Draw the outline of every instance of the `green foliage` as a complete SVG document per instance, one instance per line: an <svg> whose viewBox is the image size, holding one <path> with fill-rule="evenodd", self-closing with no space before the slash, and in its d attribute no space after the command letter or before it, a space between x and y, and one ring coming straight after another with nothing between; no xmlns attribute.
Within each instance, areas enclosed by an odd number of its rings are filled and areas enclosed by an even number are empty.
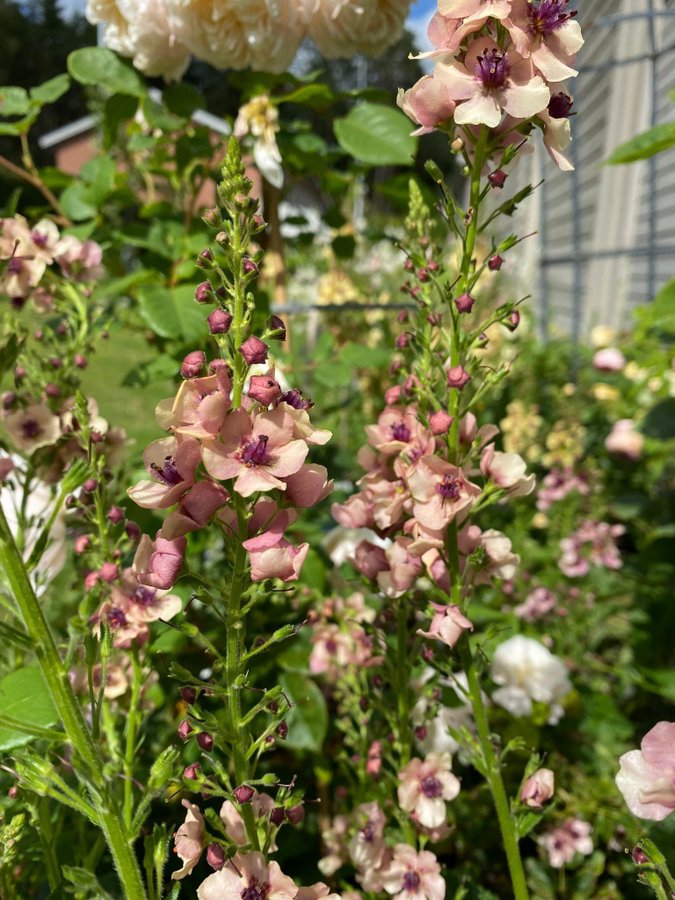
<svg viewBox="0 0 675 900"><path fill-rule="evenodd" d="M607 160L609 165L621 165L647 159L675 145L675 122L668 122L657 125L629 140L615 149Z"/></svg>
<svg viewBox="0 0 675 900"><path fill-rule="evenodd" d="M112 93L117 93L140 97L144 96L146 89L142 80L134 69L128 64L124 62L112 51L103 47L86 47L73 51L68 58L68 71L73 79L83 85L99 87Z"/></svg>
<svg viewBox="0 0 675 900"><path fill-rule="evenodd" d="M54 734L49 730L58 720L57 713L39 668L26 666L9 673L0 680L0 750L5 751L21 746L39 737L43 737Z"/></svg>
<svg viewBox="0 0 675 900"><path fill-rule="evenodd" d="M286 718L288 733L285 743L289 748L317 753L321 750L328 728L328 713L325 699L320 689L313 680L299 673L290 671L280 674L279 683L293 706Z"/></svg>
<svg viewBox="0 0 675 900"><path fill-rule="evenodd" d="M358 161L370 166L401 165L409 165L413 162L417 149L417 139L410 135L410 120L401 112L388 106L366 102L356 104L345 117L334 120L335 135L341 147Z"/></svg>

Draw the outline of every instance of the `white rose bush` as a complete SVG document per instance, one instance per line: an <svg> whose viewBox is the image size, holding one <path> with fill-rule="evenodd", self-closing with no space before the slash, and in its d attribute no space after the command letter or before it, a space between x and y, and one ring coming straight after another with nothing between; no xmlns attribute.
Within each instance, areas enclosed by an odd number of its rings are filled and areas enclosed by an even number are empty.
<svg viewBox="0 0 675 900"><path fill-rule="evenodd" d="M517 284L521 242L511 218L536 188L510 188L538 140L550 165L568 172L584 14L566 0L439 0L427 30L432 49L417 56L404 34L408 0L89 0L87 12L106 45L73 51L65 73L40 86L0 88L1 132L17 153L0 157L0 637L0 895L4 898L200 898L204 900L442 900L446 898L674 897L675 761L673 646L673 283L667 284L627 335L596 328L584 346L535 339L528 291ZM36 163L32 126L68 90L84 90L91 101L99 147L76 176ZM298 51L328 61L395 54L404 43L415 76L390 90L294 67ZM194 82L208 65L227 89L226 112L216 120ZM645 136L615 153L617 164L645 152Z"/></svg>

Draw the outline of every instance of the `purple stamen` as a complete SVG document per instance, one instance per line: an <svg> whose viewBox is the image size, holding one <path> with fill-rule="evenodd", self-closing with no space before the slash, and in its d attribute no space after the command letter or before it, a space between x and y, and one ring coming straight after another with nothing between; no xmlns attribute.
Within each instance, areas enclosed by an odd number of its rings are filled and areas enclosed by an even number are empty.
<svg viewBox="0 0 675 900"><path fill-rule="evenodd" d="M243 900L266 900L268 893L270 887L266 884L258 884L255 878L248 887L244 888L240 895Z"/></svg>
<svg viewBox="0 0 675 900"><path fill-rule="evenodd" d="M124 612L119 608L111 608L108 613L107 616L109 623L112 628L123 627L128 623Z"/></svg>
<svg viewBox="0 0 675 900"><path fill-rule="evenodd" d="M450 500L454 501L459 499L460 495L461 485L460 479L454 476L445 475L442 482L437 485L436 491L442 496L443 500Z"/></svg>
<svg viewBox="0 0 675 900"><path fill-rule="evenodd" d="M143 586L137 587L132 596L132 600L142 607L148 607L155 601L156 593L153 589Z"/></svg>
<svg viewBox="0 0 675 900"><path fill-rule="evenodd" d="M433 776L427 776L422 780L421 785L422 791L425 796L429 798L436 798L441 796L442 792L442 787L440 781Z"/></svg>
<svg viewBox="0 0 675 900"><path fill-rule="evenodd" d="M39 247L45 247L48 241L48 237L47 235L37 231L31 231L31 238L33 243Z"/></svg>
<svg viewBox="0 0 675 900"><path fill-rule="evenodd" d="M391 430L394 440L405 442L409 442L411 437L410 429L403 423L397 423L391 426Z"/></svg>
<svg viewBox="0 0 675 900"><path fill-rule="evenodd" d="M297 389L292 389L282 395L281 400L296 409L311 409L314 405L313 401L303 398L302 393Z"/></svg>
<svg viewBox="0 0 675 900"><path fill-rule="evenodd" d="M361 832L365 841L369 843L373 841L375 836L374 829L372 823L368 822L364 827Z"/></svg>
<svg viewBox="0 0 675 900"><path fill-rule="evenodd" d="M160 466L153 462L149 465L155 476L159 481L168 486L175 486L185 481L176 466L176 459L170 455L165 457L163 464Z"/></svg>
<svg viewBox="0 0 675 900"><path fill-rule="evenodd" d="M545 37L564 25L573 17L576 16L576 11L570 12L563 12L570 0L540 0L538 8L531 2L528 8L528 15L530 20L529 29L531 34Z"/></svg>
<svg viewBox="0 0 675 900"><path fill-rule="evenodd" d="M261 466L269 463L270 457L267 451L268 436L264 435L259 435L257 440L248 441L242 450L241 457L242 462L247 466Z"/></svg>
<svg viewBox="0 0 675 900"><path fill-rule="evenodd" d="M10 258L7 264L7 272L11 274L20 274L23 268L23 264L21 258L15 256Z"/></svg>
<svg viewBox="0 0 675 900"><path fill-rule="evenodd" d="M41 428L38 422L32 419L26 419L21 425L21 429L22 433L25 438L36 438L41 432Z"/></svg>
<svg viewBox="0 0 675 900"><path fill-rule="evenodd" d="M483 54L478 56L474 71L477 79L482 82L485 87L489 89L497 89L504 86L509 70L508 54L497 49L488 50L486 49Z"/></svg>
<svg viewBox="0 0 675 900"><path fill-rule="evenodd" d="M420 882L420 876L415 872L409 871L405 873L403 880L403 888L405 891L414 892L419 888Z"/></svg>

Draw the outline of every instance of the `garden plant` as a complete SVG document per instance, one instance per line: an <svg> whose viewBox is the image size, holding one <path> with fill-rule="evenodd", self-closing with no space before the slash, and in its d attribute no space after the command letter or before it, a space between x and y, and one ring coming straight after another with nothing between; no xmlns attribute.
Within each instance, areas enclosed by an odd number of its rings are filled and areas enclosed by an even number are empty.
<svg viewBox="0 0 675 900"><path fill-rule="evenodd" d="M307 36L327 59L383 52L399 38L409 4L403 0L259 0L238 4L90 2L88 6L108 45L73 51L66 72L37 87L0 87L0 132L14 149L0 160L1 407L0 412L0 897L5 898L200 898L204 900L418 900L675 897L675 701L673 580L675 460L674 281L621 334L596 326L582 347L556 335L537 339L529 288L517 279L524 235L513 232L536 187L511 187L538 140L550 165L568 171L576 55L583 51L582 17L567 0L440 0L430 24L426 72L393 97L370 86L340 87L318 72L286 73ZM48 106L70 91L85 90L99 125L99 149L75 177L37 163L31 130ZM204 98L184 76L192 57L227 69L236 111L221 121L226 139L198 114ZM309 178L323 202L314 228L307 209L284 211L285 192ZM628 162L666 146L657 134L619 151L614 162ZM387 167L379 203L377 166Z"/></svg>

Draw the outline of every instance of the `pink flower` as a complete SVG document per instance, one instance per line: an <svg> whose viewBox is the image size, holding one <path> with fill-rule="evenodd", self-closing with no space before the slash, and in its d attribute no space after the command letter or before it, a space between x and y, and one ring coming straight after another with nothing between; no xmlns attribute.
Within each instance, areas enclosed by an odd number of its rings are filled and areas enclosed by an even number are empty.
<svg viewBox="0 0 675 900"><path fill-rule="evenodd" d="M333 481L328 479L327 469L323 466L315 464L304 464L297 472L284 478L287 487L285 495L287 501L300 508L308 508L317 504L327 497L333 491Z"/></svg>
<svg viewBox="0 0 675 900"><path fill-rule="evenodd" d="M257 581L276 577L286 582L298 579L303 564L309 550L309 543L304 543L297 547L293 545L283 537L283 527L279 524L273 524L269 531L243 542L243 546L249 554L251 569L251 580Z"/></svg>
<svg viewBox="0 0 675 900"><path fill-rule="evenodd" d="M573 861L575 854L590 855L593 851L593 843L589 833L593 830L590 824L580 819L568 819L560 826L546 833L539 838L538 842L547 852L550 865L555 868L562 868L565 864Z"/></svg>
<svg viewBox="0 0 675 900"><path fill-rule="evenodd" d="M455 366L447 370L447 382L449 387L460 390L471 380L471 377L465 369L461 366Z"/></svg>
<svg viewBox="0 0 675 900"><path fill-rule="evenodd" d="M554 468L544 477L537 495L537 509L544 511L548 510L554 503L563 499L574 490L584 496L588 495L589 487L585 478L575 475L572 468L561 469Z"/></svg>
<svg viewBox="0 0 675 900"><path fill-rule="evenodd" d="M415 758L399 772L398 800L402 809L412 815L420 825L429 828L436 828L445 823L446 817L445 801L451 801L459 794L460 783L451 771L451 756L447 753L431 753L423 760Z"/></svg>
<svg viewBox="0 0 675 900"><path fill-rule="evenodd" d="M219 814L229 838L238 846L244 846L248 841L245 824L240 812L232 801L225 800ZM274 799L267 794L254 791L250 801L254 817L258 820L267 818L275 805ZM270 852L276 851L276 845L273 841L269 848Z"/></svg>
<svg viewBox="0 0 675 900"><path fill-rule="evenodd" d="M461 469L436 456L425 456L416 465L409 475L408 484L414 501L413 512L416 519L425 527L436 531L442 528L473 504L480 493L480 488L466 480Z"/></svg>
<svg viewBox="0 0 675 900"><path fill-rule="evenodd" d="M486 125L494 129L500 124L503 111L517 119L529 119L546 108L550 98L550 91L540 76L533 74L531 62L523 59L515 50L502 51L493 39L481 38L469 45L463 63L456 61L451 64L439 64L438 76L447 86L449 96L457 102L454 117L455 124L466 125Z"/></svg>
<svg viewBox="0 0 675 900"><path fill-rule="evenodd" d="M3 417L2 425L16 448L28 454L41 447L56 443L61 435L61 426L59 418L53 414L45 404L33 404L9 413Z"/></svg>
<svg viewBox="0 0 675 900"><path fill-rule="evenodd" d="M394 895L394 900L444 900L446 893L446 887L436 856L429 851L416 852L413 848L405 844L396 844L393 850L393 857L382 876L383 887L388 893Z"/></svg>
<svg viewBox="0 0 675 900"><path fill-rule="evenodd" d="M122 575L121 583L114 586L109 597L91 619L95 632L99 631L100 622L105 619L109 624L113 637L114 646L125 649L129 648L133 643L141 644L147 641L149 634L148 623L159 620L168 621L182 611L182 600L176 595L169 594L165 591L156 590L140 583L131 569L125 569Z"/></svg>
<svg viewBox="0 0 675 900"><path fill-rule="evenodd" d="M518 555L512 552L512 547L510 539L502 533L494 529L488 529L482 532L478 526L470 525L461 530L459 537L459 549L461 554L466 557L470 557L469 561L475 571L475 583L489 584L492 578L510 579L515 576L520 559Z"/></svg>
<svg viewBox="0 0 675 900"><path fill-rule="evenodd" d="M194 804L190 803L187 799L182 799L182 804L187 810L185 822L178 828L174 840L175 852L183 862L183 866L178 870L172 873L172 880L179 880L190 874L198 862L202 854L205 831L204 820L199 808Z"/></svg>
<svg viewBox="0 0 675 900"><path fill-rule="evenodd" d="M622 352L616 348L609 347L597 351L593 357L593 366L597 371L611 373L622 371L626 363L626 360Z"/></svg>
<svg viewBox="0 0 675 900"><path fill-rule="evenodd" d="M451 416L443 410L438 410L430 415L429 420L429 426L432 434L437 436L447 434L454 421L454 417Z"/></svg>
<svg viewBox="0 0 675 900"><path fill-rule="evenodd" d="M142 584L161 589L168 589L172 587L182 567L186 548L186 537L178 537L168 540L158 533L154 542L147 535L143 535L136 552L132 567L137 580Z"/></svg>
<svg viewBox="0 0 675 900"><path fill-rule="evenodd" d="M262 853L253 852L243 855L238 854L219 871L212 874L198 887L197 894L198 900L239 900L243 897L252 900L259 898L266 900L293 900L298 892L298 888L291 879L283 874L278 864L274 861L267 863Z"/></svg>
<svg viewBox="0 0 675 900"><path fill-rule="evenodd" d="M180 438L168 437L153 442L144 450L143 459L146 469L153 479L142 481L128 490L129 496L140 506L146 508L167 508L174 505L194 484L196 470L201 458L200 444L193 438Z"/></svg>
<svg viewBox="0 0 675 900"><path fill-rule="evenodd" d="M528 0L512 0L512 11L506 24L517 51L523 57L529 57L538 71L549 81L558 82L577 75L577 71L572 67L575 55L584 43L579 24L573 18L577 13L564 12L569 0L539 0L538 5Z"/></svg>
<svg viewBox="0 0 675 900"><path fill-rule="evenodd" d="M412 539L405 537L397 537L393 543L385 549L384 554L389 567L388 570L380 572L377 576L377 581L381 591L388 597L393 598L400 596L406 591L410 589L422 572L423 565L420 559L410 554L409 549Z"/></svg>
<svg viewBox="0 0 675 900"><path fill-rule="evenodd" d="M530 808L541 809L545 803L553 797L554 793L554 774L552 770L546 768L542 768L537 770L526 780L521 789L520 798L521 802Z"/></svg>
<svg viewBox="0 0 675 900"><path fill-rule="evenodd" d="M502 20L508 17L511 11L512 0L439 0L438 4L439 12L444 16L466 21L477 20L481 25L489 17Z"/></svg>
<svg viewBox="0 0 675 900"><path fill-rule="evenodd" d="M253 417L242 408L229 413L220 432L221 441L212 440L204 443L202 454L204 465L211 476L218 479L235 479L234 488L241 496L248 497L257 491L285 490L286 484L279 478L291 475L299 471L308 453L308 447L306 441L293 439L294 421L283 404L273 410L264 412Z"/></svg>
<svg viewBox="0 0 675 900"><path fill-rule="evenodd" d="M637 461L642 456L644 445L644 436L635 429L635 423L630 419L621 419L614 423L612 430L605 440L605 447L609 453L622 457L630 461Z"/></svg>
<svg viewBox="0 0 675 900"><path fill-rule="evenodd" d="M617 570L624 565L615 539L625 533L625 527L619 524L612 525L594 520L585 520L575 533L560 541L560 547L563 552L558 564L562 572L569 577L578 577L588 574L592 565Z"/></svg>
<svg viewBox="0 0 675 900"><path fill-rule="evenodd" d="M473 625L462 613L459 607L455 605L444 606L436 603L431 603L435 612L428 631L418 629L416 634L441 641L451 648L456 644L465 630L473 630Z"/></svg>
<svg viewBox="0 0 675 900"><path fill-rule="evenodd" d="M217 373L203 378L194 378L183 381L175 398L164 400L159 403L156 410L156 417L160 427L174 430L177 434L202 439L213 437L221 428L230 405L231 377L226 367L220 367Z"/></svg>
<svg viewBox="0 0 675 900"><path fill-rule="evenodd" d="M398 408L389 406L379 416L377 425L368 425L365 430L370 444L383 455L397 455L406 451L409 455L415 446L425 447L429 446L429 435L418 420L415 407Z"/></svg>
<svg viewBox="0 0 675 900"><path fill-rule="evenodd" d="M358 869L378 869L382 862L386 848L383 835L386 822L386 818L377 801L362 804L355 809L354 817L358 825L358 829L348 844L348 849L351 860Z"/></svg>
<svg viewBox="0 0 675 900"><path fill-rule="evenodd" d="M514 613L519 617L528 622L533 622L545 616L555 608L556 604L556 598L547 588L539 586L532 591L526 596L524 603L514 608Z"/></svg>
<svg viewBox="0 0 675 900"><path fill-rule="evenodd" d="M675 722L660 721L642 738L641 749L627 752L620 757L620 770L616 776L616 783L632 813L639 818L660 821L669 816L675 809Z"/></svg>
<svg viewBox="0 0 675 900"><path fill-rule="evenodd" d="M526 463L518 454L496 451L491 443L482 452L480 464L481 472L496 486L507 491L511 497L525 496L532 492L535 486L535 478L534 474L526 475Z"/></svg>
<svg viewBox="0 0 675 900"><path fill-rule="evenodd" d="M166 518L162 527L162 535L169 540L196 530L205 526L213 516L228 500L229 496L222 486L208 480L203 480L193 485L183 497L177 510L172 511Z"/></svg>
<svg viewBox="0 0 675 900"><path fill-rule="evenodd" d="M267 408L271 404L281 397L281 388L278 382L273 378L271 373L266 375L255 375L251 376L248 396L262 405Z"/></svg>
<svg viewBox="0 0 675 900"><path fill-rule="evenodd" d="M447 84L434 73L421 78L409 90L399 89L396 101L398 105L407 116L420 126L413 134L418 135L428 133L452 118L456 106L455 102L449 94Z"/></svg>

